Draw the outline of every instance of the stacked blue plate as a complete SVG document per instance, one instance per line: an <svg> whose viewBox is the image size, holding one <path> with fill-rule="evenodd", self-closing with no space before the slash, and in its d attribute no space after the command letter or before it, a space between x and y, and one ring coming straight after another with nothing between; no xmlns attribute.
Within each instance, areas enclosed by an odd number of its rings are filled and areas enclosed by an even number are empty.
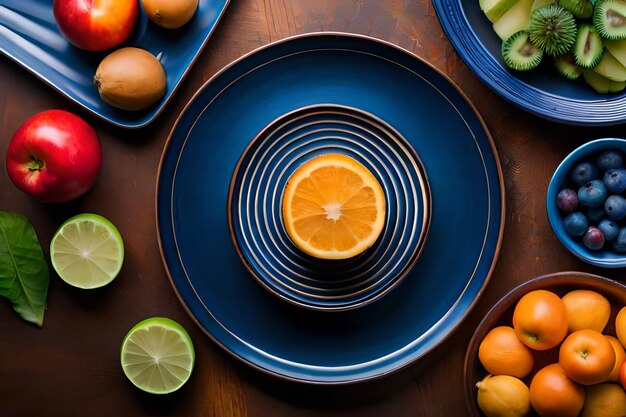
<svg viewBox="0 0 626 417"><path fill-rule="evenodd" d="M270 123L251 143L244 152L234 172L229 195L229 222L234 243L247 269L263 286L283 299L298 305L319 310L341 310L362 306L379 298L397 285L417 261L427 233L430 217L430 192L422 164L413 149L399 133L381 120L365 112L344 106L317 105L298 109ZM320 260L302 252L289 240L281 216L281 203L286 183L296 169L311 159L328 153L341 153L356 159L373 173L384 189L387 203L385 228L374 245L361 255L345 260Z"/></svg>
<svg viewBox="0 0 626 417"><path fill-rule="evenodd" d="M322 384L340 384L375 379L406 366L441 344L467 315L487 284L499 252L504 220L504 183L494 144L479 114L466 96L439 71L403 49L375 39L351 34L319 33L285 39L262 48L229 65L203 86L188 104L173 129L162 158L157 189L157 222L163 259L177 296L203 331L234 357L261 371L291 380ZM296 166L325 151L348 153L366 165L385 186L390 200L388 224L380 240L368 252L342 265L350 277L327 267L317 271L285 238L276 209L284 182ZM415 244L399 259L397 254L405 251L410 204L412 198L422 198L424 208L413 211L430 219L422 253L415 262L411 256ZM376 265L377 270L400 259L407 272L395 272L402 284L389 292L389 281L373 278L360 294L353 284L367 279L367 267L384 253L391 262ZM296 267L314 275L292 274L292 282L274 272ZM306 303L329 309L333 302L344 310L327 313L299 306ZM417 185L420 160L428 176L428 188ZM366 304L358 308L344 308L359 299ZM334 299L314 298L312 294L332 294ZM267 294L270 288L292 302ZM414 240L422 220L415 222ZM430 205L421 193L428 189ZM395 186L400 177L405 188Z"/></svg>

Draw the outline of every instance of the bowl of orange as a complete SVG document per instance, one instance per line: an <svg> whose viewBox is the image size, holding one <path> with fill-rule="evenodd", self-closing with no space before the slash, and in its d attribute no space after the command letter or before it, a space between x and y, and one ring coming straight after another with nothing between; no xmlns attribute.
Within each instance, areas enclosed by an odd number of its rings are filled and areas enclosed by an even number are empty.
<svg viewBox="0 0 626 417"><path fill-rule="evenodd" d="M621 416L626 408L626 393L619 379L620 368L626 358L626 286L619 282L602 277L580 272L560 272L533 279L513 289L487 313L476 329L466 351L464 370L464 386L468 415L489 417L507 408L508 415L549 416L609 416L612 406ZM610 408L600 412L598 402L607 402Z"/></svg>
<svg viewBox="0 0 626 417"><path fill-rule="evenodd" d="M228 201L229 224L232 240L242 262L252 277L274 296L298 306L320 311L340 311L365 306L391 291L405 278L417 261L424 245L430 222L430 192L424 167L415 151L399 133L381 119L357 109L336 105L316 105L299 109L278 118L263 129L251 142L241 156L232 176Z"/></svg>

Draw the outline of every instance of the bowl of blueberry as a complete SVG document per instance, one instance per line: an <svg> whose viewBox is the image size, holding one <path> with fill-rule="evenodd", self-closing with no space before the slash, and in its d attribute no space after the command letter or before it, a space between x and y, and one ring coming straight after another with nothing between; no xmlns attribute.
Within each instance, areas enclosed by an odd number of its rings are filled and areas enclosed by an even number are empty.
<svg viewBox="0 0 626 417"><path fill-rule="evenodd" d="M612 268L626 267L626 139L604 138L589 142L576 149L563 160L556 170L549 184L547 195L547 211L550 224L556 235L566 248L580 259L596 266Z"/></svg>

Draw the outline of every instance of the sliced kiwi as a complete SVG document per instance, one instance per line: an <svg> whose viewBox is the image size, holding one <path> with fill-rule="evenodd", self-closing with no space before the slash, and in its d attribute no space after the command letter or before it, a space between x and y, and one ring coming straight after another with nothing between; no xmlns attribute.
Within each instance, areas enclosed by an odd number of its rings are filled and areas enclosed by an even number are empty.
<svg viewBox="0 0 626 417"><path fill-rule="evenodd" d="M572 13L557 5L553 4L539 8L533 11L531 15L528 27L528 32L532 43L548 55L555 56L563 54L571 48L576 39L577 27L575 19Z"/></svg>
<svg viewBox="0 0 626 417"><path fill-rule="evenodd" d="M559 0L559 5L565 9L571 12L575 17L585 19L589 18L593 15L594 7L590 0Z"/></svg>
<svg viewBox="0 0 626 417"><path fill-rule="evenodd" d="M530 41L528 33L524 30L516 32L502 43L502 54L505 64L510 68L517 71L526 71L537 67L540 63L543 56L543 52L534 46Z"/></svg>
<svg viewBox="0 0 626 417"><path fill-rule="evenodd" d="M566 78L570 80L576 80L583 73L583 68L577 65L573 56L569 53L568 53L554 57L554 63L555 67L560 74Z"/></svg>
<svg viewBox="0 0 626 417"><path fill-rule="evenodd" d="M596 30L594 25L586 23L584 23L579 26L575 43L572 50L573 56L577 65L584 68L593 68L600 62L604 49L602 40Z"/></svg>
<svg viewBox="0 0 626 417"><path fill-rule="evenodd" d="M593 18L594 23L600 36L607 39L626 39L626 2L622 0L599 0L596 4L594 9Z"/></svg>

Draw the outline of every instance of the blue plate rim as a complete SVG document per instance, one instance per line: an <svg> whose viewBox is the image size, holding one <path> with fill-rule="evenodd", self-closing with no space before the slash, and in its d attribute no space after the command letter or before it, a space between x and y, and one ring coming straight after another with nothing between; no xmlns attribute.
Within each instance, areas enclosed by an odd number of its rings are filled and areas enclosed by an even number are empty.
<svg viewBox="0 0 626 417"><path fill-rule="evenodd" d="M288 381L308 384L329 386L354 384L379 379L403 369L429 353L446 340L459 328L481 297L492 276L500 254L504 232L506 214L506 198L503 174L500 158L492 136L482 116L475 105L468 96L449 76L429 62L413 53L391 42L370 36L352 33L335 31L322 31L320 32L310 32L286 37L259 47L245 54L228 64L216 73L199 88L188 101L179 115L171 129L163 149L157 172L155 192L155 219L159 249L163 266L175 294L181 304L191 319L215 344L219 346L228 354L240 362L268 376ZM417 61L434 72L453 88L469 107L481 126L493 157L498 179L500 215L496 239L493 252L493 258L483 281L474 298L469 304L467 310L460 315L459 319L444 336L440 339L436 345L428 347L419 356L410 358L394 368L360 378L333 380L307 379L275 372L241 356L234 352L212 334L201 324L182 297L177 288L169 269L164 248L159 220L159 185L165 160L172 141L173 136L186 113L207 87L215 80L241 62L258 53L281 44L315 36L338 37L351 37L381 44L403 54ZM474 275L479 263L471 274ZM482 258L482 251L478 259Z"/></svg>
<svg viewBox="0 0 626 417"><path fill-rule="evenodd" d="M427 173L418 154L408 140L398 131L382 119L370 112L344 105L328 103L320 103L298 108L280 116L271 122L250 141L241 155L234 170L229 188L227 204L227 210L230 233L233 244L242 263L252 277L266 290L273 296L277 296L286 301L300 307L323 312L344 311L365 306L383 297L400 284L407 276L420 257L427 240L430 227L432 211L431 207L432 203L430 186ZM336 307L323 307L313 304L309 304L292 299L277 291L264 281L249 264L238 242L233 229L233 222L231 206L235 190L235 178L247 153L258 141L263 139L266 131L276 122L301 112L315 109L318 108L330 108L350 111L362 114L381 124L386 129L392 132L396 138L400 140L410 153L418 168L417 175L420 181L420 186L423 202L423 215L422 228L414 252L411 256L407 265L393 281L382 290L371 297L366 298L352 304L340 305Z"/></svg>
<svg viewBox="0 0 626 417"><path fill-rule="evenodd" d="M0 48L0 52L5 56L37 78L67 99L101 120L118 127L131 130L141 128L146 126L153 122L164 110L171 100L206 46L209 40L225 13L231 0L225 0L224 6L220 11L216 19L215 23L207 33L201 45L196 51L183 73L169 93L166 92L166 96L164 100L159 103L148 119L141 123L123 123L111 118L106 117L99 112L91 108L74 97L60 87L49 80L45 75L38 72L25 63L18 59L3 48ZM140 13L143 13L143 9L140 5ZM122 45L125 46L134 46L132 45Z"/></svg>
<svg viewBox="0 0 626 417"><path fill-rule="evenodd" d="M434 0L433 4L439 21L447 38L463 61L478 78L493 91L510 103L532 114L554 122L583 126L604 126L621 124L626 122L626 95L619 96L617 100L612 100L617 96L608 94L598 96L596 100L579 101L544 91L524 82L499 65L486 50L483 44L469 24L462 5L462 0Z"/></svg>

